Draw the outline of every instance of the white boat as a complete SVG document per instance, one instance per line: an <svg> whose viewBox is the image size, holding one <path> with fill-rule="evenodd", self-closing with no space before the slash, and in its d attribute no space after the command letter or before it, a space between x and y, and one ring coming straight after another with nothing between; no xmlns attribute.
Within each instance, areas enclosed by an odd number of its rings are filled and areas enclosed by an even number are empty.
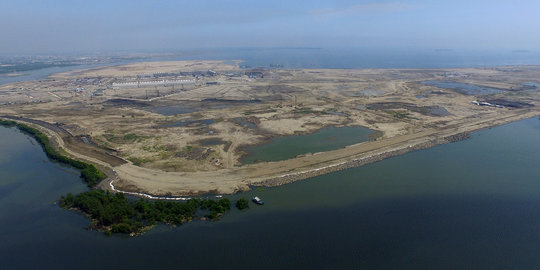
<svg viewBox="0 0 540 270"><path fill-rule="evenodd" d="M255 196L256 197L253 197L252 201L257 204L259 205L263 205L264 204L264 200L263 202L259 197Z"/></svg>

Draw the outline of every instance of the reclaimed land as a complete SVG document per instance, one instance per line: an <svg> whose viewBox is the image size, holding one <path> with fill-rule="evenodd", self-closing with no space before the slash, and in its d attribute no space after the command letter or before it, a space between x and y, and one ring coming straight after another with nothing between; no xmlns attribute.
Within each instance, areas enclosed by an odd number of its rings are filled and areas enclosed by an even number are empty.
<svg viewBox="0 0 540 270"><path fill-rule="evenodd" d="M170 201L129 200L123 193L113 193L98 189L84 192L74 195L70 193L60 198L59 203L60 207L80 212L92 220L88 228L101 231L107 234L116 233L127 234L134 236L145 233L159 222L175 226L197 219L215 221L219 220L221 216L231 208L231 203L229 199L225 198L218 200L193 198L184 202ZM59 154L52 146L47 135L36 129L27 125L13 121L0 119L0 126L9 127L15 127L24 133L34 138L43 149L48 158L57 162L71 166L81 171L81 177L91 189L107 176L94 166L95 165L76 160ZM241 198L235 203L240 210L249 208L246 198ZM199 216L197 212L203 212L203 217Z"/></svg>
<svg viewBox="0 0 540 270"><path fill-rule="evenodd" d="M412 69L242 69L230 62L198 60L138 63L56 74L45 80L0 85L0 115L11 120L38 125L49 137L54 147L60 148L71 157L94 164L110 177L96 187L149 198L214 194L229 194L250 189L251 185L276 186L343 169L359 166L409 152L463 139L471 132L540 115L540 91L536 78L540 78L540 66L508 66L484 68ZM286 160L242 165L243 147L263 143L275 137L311 134L329 126L365 126L380 135L374 140L320 153L308 153ZM465 89L445 88L454 84ZM491 92L481 89L498 89Z"/></svg>

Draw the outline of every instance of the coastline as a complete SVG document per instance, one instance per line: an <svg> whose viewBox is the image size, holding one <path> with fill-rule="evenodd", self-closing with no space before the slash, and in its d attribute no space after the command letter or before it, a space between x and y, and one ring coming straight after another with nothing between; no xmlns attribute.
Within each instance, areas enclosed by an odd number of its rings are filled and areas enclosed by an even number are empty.
<svg viewBox="0 0 540 270"><path fill-rule="evenodd" d="M479 130L501 125L540 115L538 111L525 111L521 110L512 115L497 119L491 119L474 122L464 127L452 127L444 132L428 131L411 138L405 138L393 144L385 145L386 141L363 143L342 149L315 154L283 161L261 163L239 167L234 170L225 170L221 174L209 172L191 173L169 173L137 167L133 171L129 164L122 165L116 168L121 178L115 188L122 191L139 193L157 198L172 199L178 196L200 196L204 194L231 194L241 191L249 190L251 186L264 186L269 187L278 186L316 176L350 168L357 167L414 151L429 148L441 144L463 140L471 133ZM372 143L377 143L372 149L341 158L324 160L320 162L314 162L306 166L293 166L297 164L301 164L308 159L315 157L319 160L321 156L333 156L351 148L370 148ZM158 182L169 188L165 189L158 187L144 189L149 186ZM260 171L263 167L270 171L276 168L282 168L272 173L266 173ZM379 143L385 146L377 147Z"/></svg>
<svg viewBox="0 0 540 270"><path fill-rule="evenodd" d="M302 167L297 167L295 171L279 171L275 173L250 177L246 172L253 171L254 167L268 166L283 163L292 163L290 160L262 163L240 167L222 174L223 181L215 180L216 175L211 175L207 172L183 174L181 178L176 177L176 184L169 189L147 190L137 184L141 176L130 178L124 167L132 167L131 163L115 167L106 166L112 173L107 173L108 177L97 186L104 189L149 199L166 200L187 200L192 196L198 196L210 194L231 194L241 191L249 190L251 186L257 186L274 187L333 172L361 166L404 154L410 152L430 148L442 144L459 141L468 138L469 134L476 131L513 122L532 117L540 116L540 112L533 110L516 110L514 114L498 119L490 119L479 121L460 127L451 127L443 132L430 131L417 134L411 139L406 138L395 143L373 149L369 151L360 152L341 159L332 159ZM312 157L319 157L330 152L339 152L353 147L366 146L376 142L367 142L332 151L317 153L307 156L293 159L291 160L305 159ZM67 153L83 160L89 161L101 167L107 165L87 157L83 157L63 147ZM47 129L49 136L57 142L60 148L63 144L59 136L50 135L53 131ZM160 174L151 169L153 181L160 180ZM196 180L204 179L208 175L207 181L197 185ZM208 183L214 184L209 188ZM184 181L189 178L193 181ZM166 175L171 173L161 172ZM149 169L137 167L143 170Z"/></svg>
<svg viewBox="0 0 540 270"><path fill-rule="evenodd" d="M23 133L35 139L42 149L48 158L57 162L68 165L80 171L81 175L80 176L88 186L88 187L93 188L106 178L106 175L102 172L93 164L74 159L61 154L58 150L61 149L55 149L51 144L48 136L37 129L26 124L22 124L14 121L0 119L0 125L6 127L14 127Z"/></svg>
<svg viewBox="0 0 540 270"><path fill-rule="evenodd" d="M431 139L414 142L408 145L404 145L393 147L380 151L337 163L332 164L322 167L283 175L260 181L259 186L273 187L291 183L297 181L330 173L373 163L389 158L403 155L409 152L431 148L443 144L461 141L469 138L471 133L481 130L503 125L529 118L540 116L540 112L530 112L532 113L501 120L495 124L482 126L468 130L441 136Z"/></svg>
<svg viewBox="0 0 540 270"><path fill-rule="evenodd" d="M504 67L488 70L479 69L419 70L321 70L317 69L295 70L264 70L264 77L251 78L235 67L219 61L181 61L177 62L152 62L100 68L55 76L60 82L30 82L22 84L29 89L26 98L53 97L53 101L18 103L2 107L0 117L21 122L36 128L48 136L52 147L62 155L93 164L108 176L107 180L100 182L97 188L153 199L186 200L182 197L227 194L250 190L254 186L277 186L328 173L371 163L410 152L464 139L470 132L540 115L537 87L523 84L540 73L540 68L524 67L520 69ZM311 134L328 126L362 126L379 132L379 138L369 141L350 141L346 147L329 150L302 145L308 153L284 157L289 159L240 165L243 146L264 143L271 137ZM143 72L172 72L184 69L187 75L199 75L202 69L217 70L200 80L199 87L179 90L163 87L160 94L168 94L161 103L149 104L131 103L132 98L144 99L150 88L116 89L94 97L94 76L103 76L98 85L111 86L118 76L126 76L125 81L130 81ZM464 95L452 90L420 85L422 81L452 77L461 74L455 81L467 85L507 89L505 93L491 97ZM238 106L211 107L200 102L209 99L230 101L261 100L255 104L241 102ZM160 128L161 123L210 119L212 123L184 127ZM181 106L174 115L160 114L149 109L175 105ZM74 94L68 83L74 81L83 81L88 88L86 92ZM504 104L496 108L470 103L475 99ZM200 142L207 139L219 139L227 145L205 145ZM66 85L54 93L41 91L58 84ZM4 87L5 97L19 97L9 87ZM361 95L375 87L381 92L376 95ZM201 110L181 110L191 102ZM257 124L248 128L237 121L253 121ZM432 113L433 108L445 113Z"/></svg>

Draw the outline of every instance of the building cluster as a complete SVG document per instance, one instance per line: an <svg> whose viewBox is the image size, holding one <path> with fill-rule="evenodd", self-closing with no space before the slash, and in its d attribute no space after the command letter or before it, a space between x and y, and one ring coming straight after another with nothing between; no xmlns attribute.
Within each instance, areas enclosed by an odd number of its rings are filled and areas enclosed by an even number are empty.
<svg viewBox="0 0 540 270"><path fill-rule="evenodd" d="M264 70L262 69L251 69L253 70L246 71L245 74L246 75L250 78L264 78Z"/></svg>
<svg viewBox="0 0 540 270"><path fill-rule="evenodd" d="M114 83L113 82L112 87L116 89L120 88L129 87L135 87L156 86L162 86L175 85L194 84L197 82L194 80L188 80L184 79L182 80L178 79L176 80L161 80L145 81L141 81L139 80L135 82L122 82Z"/></svg>
<svg viewBox="0 0 540 270"><path fill-rule="evenodd" d="M105 79L101 77L89 77L87 78L78 78L73 82L80 85L100 85L104 83Z"/></svg>
<svg viewBox="0 0 540 270"><path fill-rule="evenodd" d="M218 75L218 73L212 70L208 70L206 71L202 71L180 72L167 72L153 73L149 73L137 75L137 78L157 78L176 77L193 77L197 78L202 77L210 77Z"/></svg>

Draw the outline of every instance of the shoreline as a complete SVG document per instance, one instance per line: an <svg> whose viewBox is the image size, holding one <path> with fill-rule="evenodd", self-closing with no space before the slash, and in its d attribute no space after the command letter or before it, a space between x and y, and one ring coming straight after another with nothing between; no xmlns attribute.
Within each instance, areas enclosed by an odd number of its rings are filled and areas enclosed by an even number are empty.
<svg viewBox="0 0 540 270"><path fill-rule="evenodd" d="M259 186L271 187L275 187L318 176L334 172L362 166L380 161L389 158L403 155L410 152L427 149L443 144L456 142L468 139L472 133L482 130L504 125L514 122L536 117L540 116L540 112L535 112L521 117L513 118L509 121L505 121L492 125L483 126L478 128L449 135L415 143L382 151L378 153L369 154L363 157L359 157L326 166L303 171L286 174L261 181Z"/></svg>
<svg viewBox="0 0 540 270"><path fill-rule="evenodd" d="M540 74L540 68L496 69L400 70L396 69L380 70L367 69L351 70L271 70L257 71L262 77L253 78L235 67L219 61L180 61L176 62L148 62L80 71L75 74L56 74L57 82L30 82L19 85L28 90L22 100L44 98L42 102L34 102L2 107L0 117L20 121L38 129L48 136L54 149L66 156L93 164L108 176L107 180L99 183L98 188L151 199L186 200L184 197L229 194L249 190L255 186L277 186L332 172L360 166L407 153L466 138L470 132L540 115L540 93L535 86L524 86L524 82ZM283 156L288 159L241 165L242 151L248 146L264 143L277 136L312 134L329 126L360 126L379 132L377 140L341 142L349 145L332 150L310 147L319 143L317 138L313 144L299 140L305 154ZM182 76L197 76L207 69L215 71L210 75L200 77L200 87L179 90L165 87L158 89L135 88L126 90L118 89L93 97L94 88L111 86L119 75L128 83L147 71L163 75L164 79L178 77L175 72L182 69ZM482 96L463 95L455 91L420 85L422 81L448 78L467 85L508 89L503 93L491 97L505 106L500 108L478 106L470 99L486 99ZM140 98L155 90L157 95L171 93L160 105L180 105L175 115L163 115L144 108L141 104L125 102L124 98ZM213 123L186 127L161 128L161 123L209 119ZM74 94L70 84L79 80L88 90ZM225 101L259 100L255 104L232 106ZM213 107L202 104L204 100L224 100L223 107ZM10 88L3 87L5 99L20 97ZM226 144L206 145L202 142L208 139L219 139ZM380 94L367 96L361 93L377 88ZM200 106L200 110L181 111L187 103L192 107ZM272 145L272 151L291 152L287 149ZM42 89L56 89L57 85L63 86L53 93ZM441 115L431 112L432 108L445 112ZM251 127L244 126L245 121L256 123Z"/></svg>
<svg viewBox="0 0 540 270"><path fill-rule="evenodd" d="M321 125L321 126L311 132L307 131L303 131L290 135L284 135L280 134L273 136L268 136L257 143L245 145L238 145L236 149L240 150L239 159L238 159L240 163L243 159L253 154L253 152L248 151L247 148L251 148L275 142L275 139L297 136L301 136L312 135L324 130L328 128L364 128L370 130L370 132L368 135L368 140L363 142L368 142L377 140L377 138L382 137L381 132L377 130L371 129L367 127L359 125L353 125L331 124ZM296 156L288 159L294 159L295 157L312 154L314 153L308 151L308 152L295 155ZM260 162L254 162L252 163L241 163L240 167L259 163ZM340 147L329 151L337 150L348 147L346 146ZM284 161L282 160L277 160L273 161L260 161L263 162L267 162Z"/></svg>
<svg viewBox="0 0 540 270"><path fill-rule="evenodd" d="M189 200L192 196L201 197L215 197L213 196L203 196L210 194L220 195L221 194L233 194L237 192L250 190L249 186L254 186L275 187L318 176L334 172L357 167L373 163L389 158L402 155L409 152L426 149L442 144L460 141L469 138L470 134L477 131L502 125L521 120L540 116L540 111L530 110L525 112L513 114L499 119L488 119L472 125L460 128L449 128L449 131L436 133L437 132L428 133L424 136L417 137L412 140L407 140L376 149L337 160L328 160L297 171L285 173L276 173L272 175L262 175L256 178L246 179L238 175L234 182L238 183L242 183L248 188L235 188L224 191L219 189L218 184L212 190L204 189L197 190L192 188L190 192L174 192L170 190L165 193L161 192L156 193L148 192L133 184L133 183L127 188L121 183L117 186L115 182L126 181L130 181L127 179L122 179L116 169L118 167L106 166L114 173L114 178L110 175L97 186L102 189L108 189L112 191L148 199L157 200L169 200L182 201ZM266 162L255 165L259 166L271 163L281 163L279 162ZM248 165L237 168L240 170L253 167ZM88 161L88 159L83 158L75 154L75 157ZM69 154L74 155L69 149L61 148L66 150ZM315 156L329 152L314 153ZM134 186L138 190L131 190ZM330 152L341 151L338 149ZM91 162L99 166L103 165ZM287 162L291 160L280 161ZM62 138L56 137L57 140Z"/></svg>
<svg viewBox="0 0 540 270"><path fill-rule="evenodd" d="M236 179L232 181L228 179L227 174L223 174L224 182L232 182L233 188L225 190L220 190L219 182L213 182L215 185L212 190L204 189L187 189L197 186L186 181L185 185L183 189L188 191L175 192L172 190L157 192L149 192L138 187L134 191L134 182L123 187L122 184L114 187L118 190L143 194L157 198L168 199L177 199L175 195L182 196L199 196L210 193L223 194L233 194L237 192L245 191L249 190L251 186L257 186L274 187L325 174L350 168L361 166L383 160L388 158L405 154L412 151L420 150L430 148L442 144L464 140L472 133L484 129L502 125L529 118L540 116L540 112L536 111L526 111L528 112L515 114L499 119L489 119L465 128L449 128L451 130L438 135L437 132L429 133L425 136L418 137L411 140L407 140L355 155L336 160L329 160L307 167L299 167L297 171L273 173L256 177L239 179L241 175L236 175ZM237 170L244 171L254 168L252 167L271 165L290 162L292 160L286 160L279 162L269 162L257 164L254 166L243 166ZM315 156L329 152L322 152L312 155ZM194 174L192 174L181 177L185 179ZM184 179L178 179L177 183L182 181ZM154 179L160 176L154 175Z"/></svg>
<svg viewBox="0 0 540 270"><path fill-rule="evenodd" d="M0 119L0 125L8 128L13 127L17 128L21 132L35 139L49 159L56 162L67 165L72 167L80 172L80 176L87 185L88 187L92 188L96 186L101 182L107 178L105 174L98 169L95 164L89 163L63 155L53 147L47 135L39 130L26 124L19 123L11 120L6 120Z"/></svg>

